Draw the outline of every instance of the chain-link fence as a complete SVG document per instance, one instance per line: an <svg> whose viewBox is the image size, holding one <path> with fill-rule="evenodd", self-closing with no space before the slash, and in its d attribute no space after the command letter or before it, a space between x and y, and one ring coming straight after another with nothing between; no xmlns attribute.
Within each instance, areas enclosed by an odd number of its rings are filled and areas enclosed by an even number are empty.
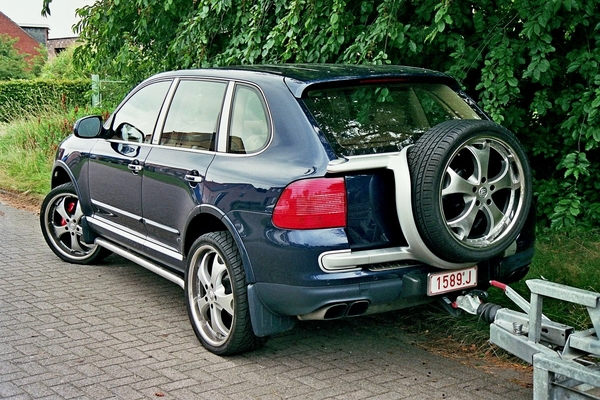
<svg viewBox="0 0 600 400"><path fill-rule="evenodd" d="M123 81L119 81L107 79L101 79L99 75L94 74L92 77L92 106L105 107L117 106L123 98L129 91L129 86Z"/></svg>

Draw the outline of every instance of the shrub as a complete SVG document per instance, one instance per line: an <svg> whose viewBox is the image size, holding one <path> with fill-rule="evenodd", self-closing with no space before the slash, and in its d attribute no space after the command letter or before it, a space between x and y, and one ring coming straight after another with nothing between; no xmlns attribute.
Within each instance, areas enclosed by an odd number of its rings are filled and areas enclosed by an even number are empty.
<svg viewBox="0 0 600 400"><path fill-rule="evenodd" d="M60 108L64 109L77 106L85 106L90 104L91 81L87 79L69 80L53 80L36 79L32 80L20 80L0 82L0 121L5 122L16 119L24 115L31 114L35 115L40 109L49 108Z"/></svg>

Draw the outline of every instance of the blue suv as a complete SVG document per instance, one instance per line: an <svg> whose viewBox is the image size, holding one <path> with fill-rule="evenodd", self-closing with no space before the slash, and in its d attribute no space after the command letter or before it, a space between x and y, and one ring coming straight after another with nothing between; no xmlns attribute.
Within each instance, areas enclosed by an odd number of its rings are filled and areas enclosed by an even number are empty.
<svg viewBox="0 0 600 400"><path fill-rule="evenodd" d="M513 134L493 122L462 90L454 79L439 72L401 66L297 65L289 64L176 71L157 74L138 85L105 122L95 115L77 120L72 134L59 147L53 169L50 191L42 205L40 216L43 235L55 255L68 262L82 264L94 263L114 252L176 283L184 289L189 317L198 339L210 351L221 356L260 348L269 336L291 329L297 320L324 320L396 310L443 298L450 300L465 291L487 288L491 279L510 283L526 275L534 250L534 219L531 172L524 150Z"/></svg>

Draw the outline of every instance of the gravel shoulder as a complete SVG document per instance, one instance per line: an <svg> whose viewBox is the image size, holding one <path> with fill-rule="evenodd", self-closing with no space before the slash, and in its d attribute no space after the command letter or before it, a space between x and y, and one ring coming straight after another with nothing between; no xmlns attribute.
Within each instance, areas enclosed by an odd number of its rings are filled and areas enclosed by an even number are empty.
<svg viewBox="0 0 600 400"><path fill-rule="evenodd" d="M0 189L0 201L9 206L32 213L39 214L39 210L43 199L35 196L27 195L22 194Z"/></svg>

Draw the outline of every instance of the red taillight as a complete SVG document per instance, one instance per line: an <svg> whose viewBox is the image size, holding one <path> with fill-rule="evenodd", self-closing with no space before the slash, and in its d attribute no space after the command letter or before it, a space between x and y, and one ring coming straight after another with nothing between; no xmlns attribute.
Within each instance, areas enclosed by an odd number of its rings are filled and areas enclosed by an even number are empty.
<svg viewBox="0 0 600 400"><path fill-rule="evenodd" d="M284 229L314 229L342 227L346 226L346 191L344 178L316 178L296 181L285 188L276 205L272 217L274 226Z"/></svg>

